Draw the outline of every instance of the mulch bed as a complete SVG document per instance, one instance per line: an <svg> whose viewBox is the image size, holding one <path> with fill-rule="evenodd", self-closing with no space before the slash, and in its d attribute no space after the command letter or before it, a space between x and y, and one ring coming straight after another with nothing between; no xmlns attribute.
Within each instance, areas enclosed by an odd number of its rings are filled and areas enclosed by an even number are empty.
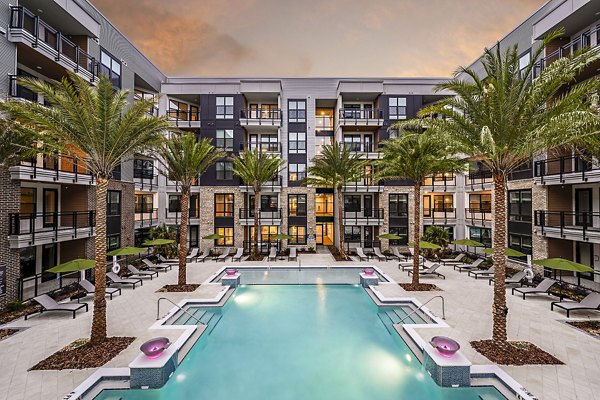
<svg viewBox="0 0 600 400"><path fill-rule="evenodd" d="M563 362L533 344L528 342L518 341L513 341L509 342L508 350L497 345L491 340L470 341L471 345L474 349L494 363L505 365L563 365Z"/></svg>
<svg viewBox="0 0 600 400"><path fill-rule="evenodd" d="M183 285L166 285L156 291L158 292L192 292L196 290L200 285L201 284L187 284Z"/></svg>
<svg viewBox="0 0 600 400"><path fill-rule="evenodd" d="M33 314L40 311L41 307L40 305L32 301L31 302L24 304L20 310L12 311L8 311L0 312L0 325L3 325L12 321L20 318L26 315ZM75 294L82 292L81 290L75 289L71 289L63 292L59 294L53 294L50 296L58 302L69 298Z"/></svg>
<svg viewBox="0 0 600 400"><path fill-rule="evenodd" d="M590 320L592 321L566 321L566 323L577 328L582 330L589 334L600 337L600 321Z"/></svg>
<svg viewBox="0 0 600 400"><path fill-rule="evenodd" d="M11 329L5 328L7 329L0 329L0 340L2 340L20 331L17 329Z"/></svg>
<svg viewBox="0 0 600 400"><path fill-rule="evenodd" d="M247 259L246 261L262 261L264 260L264 256L260 255L256 255L256 256L251 254Z"/></svg>
<svg viewBox="0 0 600 400"><path fill-rule="evenodd" d="M105 364L116 356L130 345L136 339L133 337L109 337L104 341L95 345L90 345L87 339L78 339L52 355L33 366L30 370L52 370L75 369L98 368Z"/></svg>
<svg viewBox="0 0 600 400"><path fill-rule="evenodd" d="M330 252L336 261L348 262L352 262L353 260L348 256L345 258L341 256L338 250L335 246L327 246Z"/></svg>
<svg viewBox="0 0 600 400"><path fill-rule="evenodd" d="M399 284L404 290L409 291L441 291L441 289L434 284L422 283L418 285L414 285L411 283L399 283Z"/></svg>

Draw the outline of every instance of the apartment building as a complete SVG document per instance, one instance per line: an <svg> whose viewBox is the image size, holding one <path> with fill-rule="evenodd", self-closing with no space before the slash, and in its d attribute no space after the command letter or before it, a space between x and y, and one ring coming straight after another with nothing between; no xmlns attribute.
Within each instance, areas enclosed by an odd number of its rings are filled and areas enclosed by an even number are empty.
<svg viewBox="0 0 600 400"><path fill-rule="evenodd" d="M326 145L339 141L366 160L378 160L380 142L396 134L390 127L395 121L414 117L421 107L453 94L432 91L439 78L177 78L165 76L86 0L41 1L23 0L16 5L0 0L0 90L12 97L44 104L44 99L16 84L16 76L34 76L44 79L58 79L72 70L94 83L99 73L109 74L116 88L131 89L131 99L150 97L161 99L151 114L167 116L174 127L211 140L229 156L254 147L283 158L286 167L264 187L259 199L255 199L252 189L233 175L231 162L225 157L200 176L192 189L188 243L192 247L249 247L255 233L264 252L278 233L292 235L286 245L307 248L336 243L338 224L342 223L346 248L406 244L414 229L412 183L403 181L376 182L372 165L366 166L362 180L343 187L343 218L334 215L334 189L301 185L312 158ZM12 299L27 299L70 282L45 271L55 265L79 257L93 257L95 181L76 158L60 155L33 158L0 173L0 307ZM600 176L596 167L579 159L575 154L564 153L540 154L509 177L509 246L539 258L560 256L600 268ZM177 228L181 217L179 186L162 175L159 161L146 154L133 154L114 171L108 198L108 249L143 243L152 228L163 224ZM490 245L492 241L491 174L475 162L466 174L439 174L425 180L422 195L423 228L433 225L446 227L452 239L470 238ZM500 41L501 46L518 44L525 65L543 36L556 27L566 27L565 36L551 45L536 72L557 58L587 46L598 46L599 7L597 0L551 0ZM591 274L572 278L592 287L599 278ZM260 201L259 232L253 230L255 201ZM378 235L390 232L402 237L397 241L378 240ZM224 238L208 241L201 238L216 232ZM597 74L597 66L582 74L582 79ZM471 66L482 73L478 60Z"/></svg>

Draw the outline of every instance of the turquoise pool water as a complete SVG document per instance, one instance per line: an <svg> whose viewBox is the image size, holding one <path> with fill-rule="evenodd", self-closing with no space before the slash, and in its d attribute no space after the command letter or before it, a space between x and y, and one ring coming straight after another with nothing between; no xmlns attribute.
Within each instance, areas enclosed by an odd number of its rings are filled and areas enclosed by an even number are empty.
<svg viewBox="0 0 600 400"><path fill-rule="evenodd" d="M362 288L349 285L272 285L264 286L240 286L224 308L220 319L209 335L204 334L161 390L105 390L98 398L104 400L114 399L133 400L145 399L252 400L276 399L281 400L358 400L441 399L456 400L505 399L494 388L476 388L444 389L437 386L398 335L389 333L378 313L378 309Z"/></svg>

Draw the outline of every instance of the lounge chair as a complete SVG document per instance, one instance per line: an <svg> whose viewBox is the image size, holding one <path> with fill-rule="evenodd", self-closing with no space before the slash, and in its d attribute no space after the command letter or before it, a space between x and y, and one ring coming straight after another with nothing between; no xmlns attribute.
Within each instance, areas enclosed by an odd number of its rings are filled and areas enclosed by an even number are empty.
<svg viewBox="0 0 600 400"><path fill-rule="evenodd" d="M398 261L407 259L408 258L401 254L400 253L399 248L396 246L392 247L391 248L393 256L394 258L395 256L398 260Z"/></svg>
<svg viewBox="0 0 600 400"><path fill-rule="evenodd" d="M203 262L205 261L208 256L209 258L210 252L210 248L206 250L201 254L196 256L196 262L200 262L199 261Z"/></svg>
<svg viewBox="0 0 600 400"><path fill-rule="evenodd" d="M186 262L193 262L191 261L195 258L197 263L199 249L197 248L192 248L189 255L186 258Z"/></svg>
<svg viewBox="0 0 600 400"><path fill-rule="evenodd" d="M506 285L513 284L519 284L522 286L524 278L525 280L526 275L524 271L519 271L521 272L518 272L512 276L505 279L505 283ZM492 276L490 279L489 277L489 286L495 280Z"/></svg>
<svg viewBox="0 0 600 400"><path fill-rule="evenodd" d="M268 257L268 261L276 261L277 255L277 250L275 247L271 247L269 253Z"/></svg>
<svg viewBox="0 0 600 400"><path fill-rule="evenodd" d="M363 248L359 247L357 247L355 251L356 251L357 256L359 257L359 261L363 261L363 258L366 262L367 261L369 260L368 256L364 254Z"/></svg>
<svg viewBox="0 0 600 400"><path fill-rule="evenodd" d="M148 259L143 259L142 261L148 268L152 270L165 271L172 269L172 264L166 264L162 265L160 264L156 264L152 262Z"/></svg>
<svg viewBox="0 0 600 400"><path fill-rule="evenodd" d="M33 298L33 300L40 304L42 307L40 314L46 311L67 311L73 313L73 319L77 318L76 317L76 311L80 309L85 307L85 311L87 312L89 307L87 303L59 303L46 294L41 295ZM29 314L27 314L24 319L27 320Z"/></svg>
<svg viewBox="0 0 600 400"><path fill-rule="evenodd" d="M440 277L444 279L445 279L445 275L441 274L436 271L441 267L441 264L437 263L433 263L430 267L424 270L420 271L419 272L419 276L423 276L424 277L428 275L431 275ZM408 275L412 275L412 270L408 270Z"/></svg>
<svg viewBox="0 0 600 400"><path fill-rule="evenodd" d="M549 289L553 286L556 281L550 278L546 278L535 287L528 287L512 288L512 294L514 295L516 291L522 295L523 299L525 299L526 294L547 294Z"/></svg>
<svg viewBox="0 0 600 400"><path fill-rule="evenodd" d="M132 275L136 275L140 278L145 277L149 277L151 281L152 280L154 276L158 276L158 272L156 271L143 271L138 269L134 266L128 263L127 267L132 274Z"/></svg>
<svg viewBox="0 0 600 400"><path fill-rule="evenodd" d="M122 278L113 272L109 272L105 275L113 282L111 283L120 284L131 284L133 289L135 289L135 288L138 283L143 286L143 281L139 278Z"/></svg>
<svg viewBox="0 0 600 400"><path fill-rule="evenodd" d="M445 258L440 260L444 265L451 264L463 264L462 259L466 256L465 253L460 253L454 258Z"/></svg>
<svg viewBox="0 0 600 400"><path fill-rule="evenodd" d="M457 270L462 273L464 269L465 270L469 271L470 270L477 269L481 263L482 264L485 260L481 258L479 258L470 264L458 264L453 266L454 270Z"/></svg>
<svg viewBox="0 0 600 400"><path fill-rule="evenodd" d="M403 261L399 262L398 267L403 271L407 269L412 269L413 267L413 259L408 259L407 261ZM427 261L423 256L419 256L419 265L421 269L426 268L424 265Z"/></svg>
<svg viewBox="0 0 600 400"><path fill-rule="evenodd" d="M297 260L297 249L294 247L290 248L289 249L288 261Z"/></svg>
<svg viewBox="0 0 600 400"><path fill-rule="evenodd" d="M485 270L469 270L468 272L468 276L472 276L476 279L478 279L478 277L487 277L494 274L494 266L492 265L489 269Z"/></svg>
<svg viewBox="0 0 600 400"><path fill-rule="evenodd" d="M566 315L568 319L569 317L570 311L581 310L597 310L600 305L600 293L591 292L580 302L565 301L555 302L551 302L551 311L555 306L566 310Z"/></svg>
<svg viewBox="0 0 600 400"><path fill-rule="evenodd" d="M234 256L233 254L232 261L236 261L241 262L241 259L243 255L244 249L242 248L238 248Z"/></svg>
<svg viewBox="0 0 600 400"><path fill-rule="evenodd" d="M381 253L381 251L379 247L374 247L373 252L374 250L374 255L381 261L383 258L383 261L387 261L387 256Z"/></svg>
<svg viewBox="0 0 600 400"><path fill-rule="evenodd" d="M79 284L87 294L93 294L95 291L95 287L92 283L85 279L79 280ZM115 288L105 287L105 294L110 296L111 301L115 293L121 294L121 288Z"/></svg>
<svg viewBox="0 0 600 400"><path fill-rule="evenodd" d="M231 248L229 247L227 247L222 254L217 257L216 259L217 263L219 261L223 261L224 263L227 258L228 258L231 251Z"/></svg>
<svg viewBox="0 0 600 400"><path fill-rule="evenodd" d="M167 259L163 256L160 254L159 253L157 257L161 264L177 264L179 263L179 259Z"/></svg>

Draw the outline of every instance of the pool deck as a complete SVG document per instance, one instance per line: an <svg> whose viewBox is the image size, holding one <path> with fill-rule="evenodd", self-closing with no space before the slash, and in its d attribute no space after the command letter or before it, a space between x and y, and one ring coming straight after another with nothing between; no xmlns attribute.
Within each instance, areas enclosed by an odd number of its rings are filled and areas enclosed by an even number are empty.
<svg viewBox="0 0 600 400"><path fill-rule="evenodd" d="M501 366L505 371L541 400L600 399L600 380L595 376L600 369L600 340L564 324L566 317L564 312L550 311L550 296L529 296L524 300L518 296L512 296L508 291L507 296L509 310L509 339L530 341L562 360L567 365L557 366ZM61 399L92 374L96 369L55 371L26 371L33 365L75 340L89 336L92 314L90 306L90 313L78 313L76 320L65 313L46 313L15 321L5 326L28 328L0 342L0 388L0 400ZM491 363L470 347L469 341L491 337L491 314L492 288L485 279L474 280L465 273L458 273L447 265L441 268L447 279L425 278L424 282L436 283L442 292L405 292L399 285L381 284L378 290L387 297L410 297L424 302L435 295L442 294L446 302L446 321L450 328L420 329L419 333L426 339L439 334L452 337L461 344L461 350L476 365ZM156 293L157 289L166 284L176 283L177 273L175 268L133 290L128 287L123 288L123 294L107 302L109 336L133 336L137 338L133 344L108 363L104 367L126 367L138 354L141 343L159 333L175 340L178 332L148 331L149 327L156 321L156 304L159 297L167 297L176 303L187 298L213 298L221 288L214 284L202 285L193 293ZM319 265L347 266L360 264L377 266L397 282L409 282L408 274L397 269L397 262L335 263L329 254L300 255L302 268ZM202 283L225 264L208 262L188 265L188 283ZM571 320L600 319L599 312L573 312ZM294 262L279 261L270 263L260 262L246 262L241 265L298 265ZM434 301L427 306L436 316L441 316L440 302ZM171 308L165 303L161 312L162 316Z"/></svg>

